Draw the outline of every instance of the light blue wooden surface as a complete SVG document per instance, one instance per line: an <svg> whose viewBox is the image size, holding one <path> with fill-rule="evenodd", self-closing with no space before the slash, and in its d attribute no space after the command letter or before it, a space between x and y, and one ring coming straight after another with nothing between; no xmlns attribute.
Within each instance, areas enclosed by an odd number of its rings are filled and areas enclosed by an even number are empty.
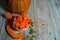
<svg viewBox="0 0 60 40"><path fill-rule="evenodd" d="M33 3L34 3L34 11L33 12L34 12L34 14L35 15L34 18L36 19L34 21L35 21L35 24L37 24L35 25L36 26L36 31L37 32L36 35L37 35L37 40L60 40L60 0L33 0L34 2ZM1 29L1 26L2 26L2 21L3 21L1 16L0 16L0 20L1 22L0 22L0 29ZM4 13L4 9L3 12L2 12L2 10L0 10L1 13ZM1 31L1 30L0 30ZM0 33L1 33L1 32Z"/></svg>
<svg viewBox="0 0 60 40"><path fill-rule="evenodd" d="M47 4L50 10L50 15L52 20L53 26L54 31L53 29L54 33L54 34L56 38L56 40L60 40L60 0L49 0L51 1L45 0L48 1Z"/></svg>
<svg viewBox="0 0 60 40"><path fill-rule="evenodd" d="M38 27L37 27L37 30L38 32L37 33L39 33L37 34L39 37L38 37L38 40L60 40L60 0L34 0L34 3L35 5L34 5L34 9L35 9L35 17L36 17L36 20L37 22L36 22L36 24ZM43 27L42 24L46 24ZM36 16L36 15L38 15ZM37 21L38 20L38 21ZM47 26L46 26L47 25ZM38 34L39 34L39 35ZM50 35L49 35L50 34Z"/></svg>

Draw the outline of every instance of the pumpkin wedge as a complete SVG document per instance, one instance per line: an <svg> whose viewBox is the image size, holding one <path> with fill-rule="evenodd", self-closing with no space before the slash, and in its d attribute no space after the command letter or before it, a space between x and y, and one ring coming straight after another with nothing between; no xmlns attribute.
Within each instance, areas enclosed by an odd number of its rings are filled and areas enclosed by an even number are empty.
<svg viewBox="0 0 60 40"><path fill-rule="evenodd" d="M10 25L7 25L6 28L7 31L10 36L15 39L23 38L24 36L24 34L22 33L14 33L11 28Z"/></svg>

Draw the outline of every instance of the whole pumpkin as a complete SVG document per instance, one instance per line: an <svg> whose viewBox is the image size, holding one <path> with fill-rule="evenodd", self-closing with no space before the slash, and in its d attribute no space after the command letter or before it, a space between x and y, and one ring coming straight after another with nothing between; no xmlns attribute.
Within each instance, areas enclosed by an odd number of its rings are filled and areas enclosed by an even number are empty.
<svg viewBox="0 0 60 40"><path fill-rule="evenodd" d="M27 11L30 5L31 1L32 0L6 0L6 6L8 10L14 13L21 13Z"/></svg>

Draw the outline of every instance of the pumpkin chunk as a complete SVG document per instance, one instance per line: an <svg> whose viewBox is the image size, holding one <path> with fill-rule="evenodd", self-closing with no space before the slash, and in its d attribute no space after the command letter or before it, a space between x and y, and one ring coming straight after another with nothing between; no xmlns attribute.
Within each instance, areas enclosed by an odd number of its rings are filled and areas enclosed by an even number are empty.
<svg viewBox="0 0 60 40"><path fill-rule="evenodd" d="M24 36L24 34L22 33L14 33L11 28L10 25L7 25L6 28L7 31L10 36L15 39L23 38Z"/></svg>
<svg viewBox="0 0 60 40"><path fill-rule="evenodd" d="M7 11L5 13L5 17L8 19L12 19L12 15Z"/></svg>

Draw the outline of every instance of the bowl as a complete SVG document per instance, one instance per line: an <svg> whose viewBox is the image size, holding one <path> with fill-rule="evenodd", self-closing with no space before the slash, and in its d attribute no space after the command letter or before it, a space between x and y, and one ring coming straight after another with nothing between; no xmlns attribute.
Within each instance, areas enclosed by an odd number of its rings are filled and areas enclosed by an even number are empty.
<svg viewBox="0 0 60 40"><path fill-rule="evenodd" d="M18 31L23 30L27 30L28 29L30 25L28 25L28 27L22 29L18 28L15 28L15 26L12 26L13 29ZM15 16L17 16L17 14L12 14L14 13L10 14L14 17ZM12 23L10 24L13 24L13 22L11 20ZM13 21L13 18L12 19Z"/></svg>

